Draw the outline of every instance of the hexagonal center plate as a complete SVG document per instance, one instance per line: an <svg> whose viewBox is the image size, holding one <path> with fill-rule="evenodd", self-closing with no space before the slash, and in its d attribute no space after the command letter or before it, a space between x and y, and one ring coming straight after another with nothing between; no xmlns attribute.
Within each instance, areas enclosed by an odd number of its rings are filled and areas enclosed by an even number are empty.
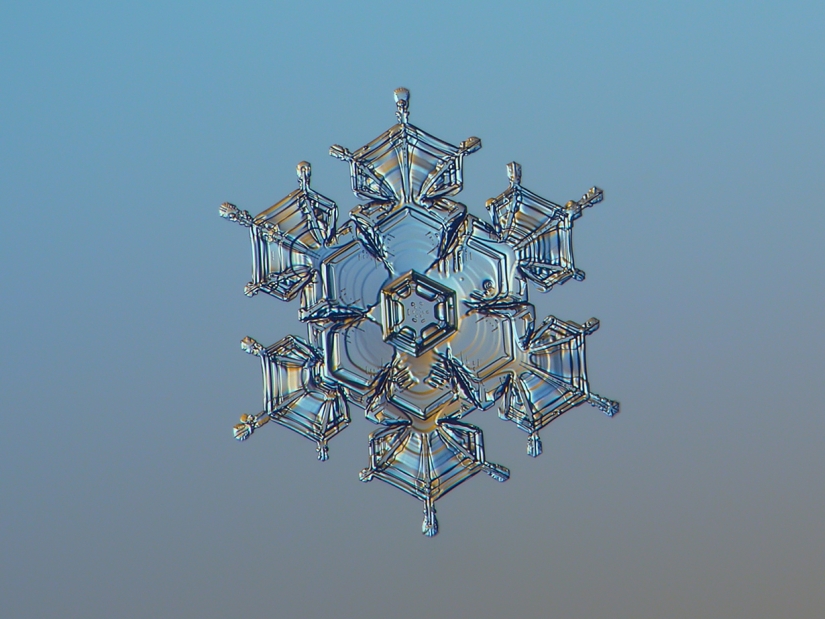
<svg viewBox="0 0 825 619"><path fill-rule="evenodd" d="M457 323L455 292L449 288L415 271L409 271L386 286L382 290L382 317L383 339L398 349L418 357L456 331Z"/></svg>

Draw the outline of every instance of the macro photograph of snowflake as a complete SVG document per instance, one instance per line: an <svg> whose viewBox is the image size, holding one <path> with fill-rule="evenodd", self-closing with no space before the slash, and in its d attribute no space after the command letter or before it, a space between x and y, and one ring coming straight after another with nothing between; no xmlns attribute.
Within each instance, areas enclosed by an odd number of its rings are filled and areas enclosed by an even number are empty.
<svg viewBox="0 0 825 619"><path fill-rule="evenodd" d="M0 233L0 619L420 619L431 616L476 619L807 619L825 617L825 415L825 328L825 224L824 3L608 2L285 0L61 3L5 2L1 21L0 178L6 213Z"/></svg>
<svg viewBox="0 0 825 619"><path fill-rule="evenodd" d="M268 347L247 336L241 343L243 350L260 358L263 372L263 411L242 416L233 433L242 441L271 420L314 441L320 461L329 458L329 441L350 424L352 405L364 410L368 419L381 427L369 437L369 465L360 472L361 480L381 479L424 502L423 534L431 537L439 531L434 501L480 471L501 482L510 478L508 468L486 460L482 430L464 419L472 413L497 407L499 416L528 434L527 453L535 457L542 453L541 428L585 401L612 417L619 412L619 404L591 392L586 372L585 339L600 326L594 317L580 324L550 316L538 320L528 298L529 283L543 293L570 280L583 281L585 273L574 265L572 235L574 221L603 199L603 190L593 186L578 200L561 205L542 198L522 185L522 167L514 161L506 165L509 187L486 203L488 222L469 214L466 205L450 199L462 190L464 158L482 148L480 139L472 136L455 147L410 124L410 91L395 89L397 124L355 152L334 144L329 153L350 165L352 190L361 202L339 226L337 204L312 189L310 163L297 164L298 188L256 217L228 202L220 206L220 215L250 229L254 276L244 289L248 296L263 292L283 301L300 297L300 319L308 325L307 338L290 335Z"/></svg>

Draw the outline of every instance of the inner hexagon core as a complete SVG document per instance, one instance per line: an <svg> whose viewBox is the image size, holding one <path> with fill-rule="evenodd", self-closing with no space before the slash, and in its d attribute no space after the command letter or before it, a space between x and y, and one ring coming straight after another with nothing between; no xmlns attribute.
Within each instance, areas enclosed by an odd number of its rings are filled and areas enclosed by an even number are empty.
<svg viewBox="0 0 825 619"><path fill-rule="evenodd" d="M456 296L453 290L415 271L410 271L383 287L381 294L382 300L382 324L384 340L402 351L417 357L445 339L457 330Z"/></svg>

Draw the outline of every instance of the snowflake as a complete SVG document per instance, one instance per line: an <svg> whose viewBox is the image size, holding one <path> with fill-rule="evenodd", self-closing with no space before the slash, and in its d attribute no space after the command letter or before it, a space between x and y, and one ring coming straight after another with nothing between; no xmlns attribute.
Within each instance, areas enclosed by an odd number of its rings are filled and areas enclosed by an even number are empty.
<svg viewBox="0 0 825 619"><path fill-rule="evenodd" d="M509 469L486 460L481 429L462 420L469 413L499 404L499 416L528 433L527 452L532 457L542 452L539 430L578 404L588 402L613 417L620 405L590 392L585 365L585 338L600 326L595 318L580 324L549 317L536 325L534 308L528 301L528 280L544 292L571 279L582 280L585 274L573 265L572 226L583 210L603 200L603 192L594 186L579 200L560 206L522 187L520 164L507 164L509 188L486 204L492 223L482 221L449 197L461 192L463 158L482 146L474 136L455 147L409 124L409 91L395 90L397 124L354 153L335 144L329 154L349 163L353 193L364 202L352 208L349 220L337 226L337 204L310 188L310 164L298 163L298 188L256 217L225 202L219 214L250 229L253 257L253 279L244 290L249 297L261 291L285 301L300 297L299 318L309 326L307 340L290 335L267 348L249 337L242 341L242 349L260 358L264 381L264 411L242 417L233 434L241 441L271 420L315 441L319 460L328 458L328 441L349 424L351 403L363 409L368 419L381 427L370 435L368 466L359 475L364 482L378 477L424 502L423 533L437 534L434 501L481 470L500 482L509 478Z"/></svg>

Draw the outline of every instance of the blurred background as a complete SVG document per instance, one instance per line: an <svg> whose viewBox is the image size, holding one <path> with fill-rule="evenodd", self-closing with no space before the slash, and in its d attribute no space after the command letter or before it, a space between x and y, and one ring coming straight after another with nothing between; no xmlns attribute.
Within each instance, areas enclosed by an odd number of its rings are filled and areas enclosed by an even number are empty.
<svg viewBox="0 0 825 619"><path fill-rule="evenodd" d="M825 6L820 2L353 2L6 3L0 23L0 185L5 202L0 237L0 615L11 618L442 617L805 618L825 615L825 432L823 372L825 92ZM359 483L372 427L355 409L351 426L331 443L329 462L317 462L311 442L270 424L243 445L231 439L239 415L261 410L260 367L238 347L247 334L266 344L306 330L297 320L297 304L242 295L251 267L247 233L217 216L223 200L257 214L296 187L295 164L304 158L313 164L313 187L336 200L343 216L356 202L345 165L326 154L332 143L356 149L395 123L392 91L401 85L411 90L411 123L454 144L477 135L485 147L466 160L464 201L475 214L507 185L505 163L520 161L525 186L558 203L577 198L596 183L607 198L576 222L576 260L588 278L531 298L541 313L579 322L596 315L602 328L587 340L592 390L623 405L614 420L584 405L544 430L544 456L527 458L524 434L489 411L468 418L484 429L488 457L513 471L506 485L479 475L438 502L440 534L430 540L420 534L421 504L382 482Z"/></svg>

